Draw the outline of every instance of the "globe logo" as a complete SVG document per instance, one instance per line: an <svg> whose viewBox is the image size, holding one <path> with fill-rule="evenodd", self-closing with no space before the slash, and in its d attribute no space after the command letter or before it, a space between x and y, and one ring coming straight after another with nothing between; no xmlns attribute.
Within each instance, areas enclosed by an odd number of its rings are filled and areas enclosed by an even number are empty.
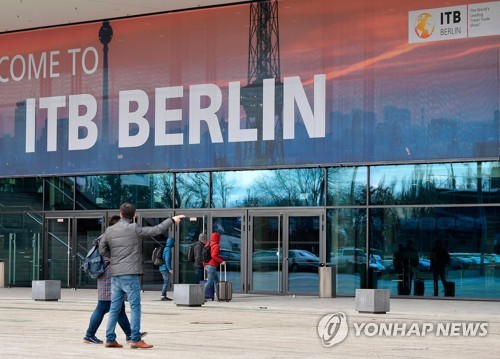
<svg viewBox="0 0 500 359"><path fill-rule="evenodd" d="M435 27L434 21L430 13L422 13L417 17L414 28L415 32L417 36L423 39L425 39L431 36L434 31Z"/></svg>
<svg viewBox="0 0 500 359"><path fill-rule="evenodd" d="M320 321L317 328L318 334L322 342L323 346L327 347L331 347L343 341L347 336L348 332L348 328L346 316L343 312L339 312L333 314L325 315Z"/></svg>

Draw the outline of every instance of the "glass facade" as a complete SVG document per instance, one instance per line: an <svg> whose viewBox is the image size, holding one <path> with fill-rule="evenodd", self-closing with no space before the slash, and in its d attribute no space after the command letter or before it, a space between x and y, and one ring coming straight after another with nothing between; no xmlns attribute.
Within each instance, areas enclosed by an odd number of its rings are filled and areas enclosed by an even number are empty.
<svg viewBox="0 0 500 359"><path fill-rule="evenodd" d="M7 263L10 271L9 284L14 285L27 285L35 278L59 278L68 283L72 280L61 268L71 267L85 252L85 245L93 235L97 235L103 219L116 211L123 200L138 203L138 211L154 211L143 218L143 224L156 224L146 218L163 218L165 213L157 210L198 211L182 222L180 248L176 262L180 271L178 282L192 281L192 269L184 256L187 245L195 241L201 231L218 231L223 234L224 255L229 262L228 273L236 287L246 291L247 269L253 267L248 289L255 291L280 291L286 286L289 292L314 293L317 289L317 275L313 269L321 260L336 266L338 294L353 295L356 288L372 287L390 289L393 295L416 295L412 286L409 293L402 292L402 277L397 260L398 250L411 242L417 253L418 262L411 270L411 282L424 281L424 296L443 295L444 285L439 276L436 294L434 288L433 248L438 240L450 255L444 274L445 280L455 284L455 296L459 298L500 298L500 162L466 162L426 164L216 172L148 174L6 179L0 193L0 260ZM286 273L281 258L294 263L296 253L305 253L314 260L303 274L298 274L297 266L289 265ZM271 253L279 272L263 267L259 257L266 251ZM72 236L79 237L82 232L85 243L75 243L79 250L75 257L68 256ZM320 231L321 216L302 217L312 210L326 214L325 233ZM272 239L259 230L263 218L272 223ZM159 278L151 263L146 261L149 283ZM153 239L148 241L144 253L146 260L155 244ZM75 281L81 285L94 285L77 274ZM277 255L276 248L288 249L289 257ZM254 237L250 252L248 245L250 228ZM270 215L261 216L249 212L266 210ZM85 217L77 222L68 221L70 216ZM86 230L79 228L87 223L96 223ZM282 222L282 213L299 212L286 215L287 223ZM260 245L270 240L274 243L264 248ZM265 273L276 280L263 279Z"/></svg>

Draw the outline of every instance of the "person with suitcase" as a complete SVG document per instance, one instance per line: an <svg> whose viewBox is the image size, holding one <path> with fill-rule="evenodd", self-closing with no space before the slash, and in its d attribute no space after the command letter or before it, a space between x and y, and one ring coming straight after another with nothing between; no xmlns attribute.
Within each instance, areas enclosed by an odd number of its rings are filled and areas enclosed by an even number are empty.
<svg viewBox="0 0 500 359"><path fill-rule="evenodd" d="M447 295L450 289L447 290L446 272L446 267L450 261L450 256L448 252L443 245L443 241L439 239L436 241L431 253L430 267L433 273L434 287L434 296L438 296L438 282L440 278L445 290L445 296L450 296L452 295Z"/></svg>
<svg viewBox="0 0 500 359"><path fill-rule="evenodd" d="M219 297L219 287L218 289L219 278L217 273L217 269L219 265L225 265L225 261L220 257L220 234L216 232L211 234L210 242L207 243L202 251L203 260L205 269L207 273L207 281L205 285L205 297L210 288L215 285L215 293L218 299Z"/></svg>

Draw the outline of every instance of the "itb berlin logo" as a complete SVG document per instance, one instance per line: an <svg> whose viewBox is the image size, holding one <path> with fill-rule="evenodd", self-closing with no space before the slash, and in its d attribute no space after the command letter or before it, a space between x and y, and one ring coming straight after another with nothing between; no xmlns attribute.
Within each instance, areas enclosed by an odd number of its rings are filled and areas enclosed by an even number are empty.
<svg viewBox="0 0 500 359"><path fill-rule="evenodd" d="M381 322L379 323L370 321L366 323L352 323L355 337L363 336L370 337L378 336L405 337L415 336L420 337L430 336L441 337L485 337L488 333L488 322L440 322L436 323L430 322L413 323L397 322ZM344 341L348 335L349 329L346 315L342 312L331 314L323 316L318 323L317 331L322 343L326 347L331 347Z"/></svg>

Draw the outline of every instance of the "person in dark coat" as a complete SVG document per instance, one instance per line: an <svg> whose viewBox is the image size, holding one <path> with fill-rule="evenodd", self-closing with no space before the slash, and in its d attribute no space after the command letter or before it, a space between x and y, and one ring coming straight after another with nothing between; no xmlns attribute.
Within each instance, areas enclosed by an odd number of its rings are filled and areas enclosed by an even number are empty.
<svg viewBox="0 0 500 359"><path fill-rule="evenodd" d="M446 285L446 267L450 261L450 256L447 250L444 248L442 240L436 240L433 248L431 254L430 267L433 273L434 285L434 296L438 296L438 292L439 288L438 283L439 279L441 279L443 287L447 286Z"/></svg>
<svg viewBox="0 0 500 359"><path fill-rule="evenodd" d="M418 251L413 247L413 240L409 239L406 245L403 249L402 259L403 271L403 295L410 295L411 291L412 284L414 272L418 269L419 259Z"/></svg>
<svg viewBox="0 0 500 359"><path fill-rule="evenodd" d="M200 233L198 242L194 244L194 261L193 265L195 277L195 284L199 283L203 280L204 276L204 267L202 259L202 248L206 245L207 241L207 234L205 233Z"/></svg>
<svg viewBox="0 0 500 359"><path fill-rule="evenodd" d="M403 282L404 278L403 271L403 252L404 246L402 243L398 243L398 249L394 252L393 257L393 263L394 271L397 273L399 282L398 283L398 295L402 295L403 293Z"/></svg>

